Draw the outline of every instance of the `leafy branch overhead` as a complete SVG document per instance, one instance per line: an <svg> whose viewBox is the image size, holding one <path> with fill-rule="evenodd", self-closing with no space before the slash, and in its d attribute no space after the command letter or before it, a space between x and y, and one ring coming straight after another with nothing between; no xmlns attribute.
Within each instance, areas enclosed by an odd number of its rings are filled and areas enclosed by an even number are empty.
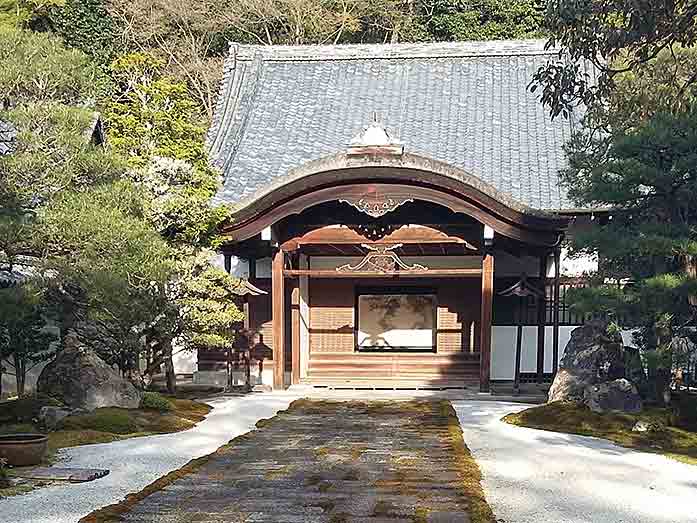
<svg viewBox="0 0 697 523"><path fill-rule="evenodd" d="M694 46L697 36L697 3L693 0L655 0L638 2L633 0L552 0L547 2L544 25L550 34L548 46L560 48L559 59L551 62L536 73L532 82L533 90L541 87L541 98L555 116L562 114L567 116L581 104L591 108L610 98L615 89L618 76L628 72L636 71L663 53L673 55L682 49ZM673 102L681 105L686 90L697 81L697 73L693 72L687 76L677 75L662 80L673 85L677 95ZM678 60L674 60L675 67L679 69Z"/></svg>

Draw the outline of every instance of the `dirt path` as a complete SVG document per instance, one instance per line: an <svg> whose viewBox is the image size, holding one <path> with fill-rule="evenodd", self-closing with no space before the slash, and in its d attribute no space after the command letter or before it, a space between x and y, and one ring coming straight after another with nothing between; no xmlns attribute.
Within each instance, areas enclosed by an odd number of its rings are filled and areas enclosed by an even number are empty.
<svg viewBox="0 0 697 523"><path fill-rule="evenodd" d="M433 522L493 522L479 484L479 472L463 443L458 421L450 404L444 401L362 402L333 402L301 400L292 404L289 410L262 424L260 429L239 438L202 461L192 464L186 474L171 477L152 488L150 495L109 509L93 516L89 521L166 522L263 522L286 523L323 522L331 523L354 522Z"/></svg>

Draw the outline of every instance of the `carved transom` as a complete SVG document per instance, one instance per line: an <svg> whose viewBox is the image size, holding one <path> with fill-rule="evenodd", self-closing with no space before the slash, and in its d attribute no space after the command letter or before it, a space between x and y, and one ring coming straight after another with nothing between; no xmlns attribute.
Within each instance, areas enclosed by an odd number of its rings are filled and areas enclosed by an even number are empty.
<svg viewBox="0 0 697 523"><path fill-rule="evenodd" d="M362 246L369 251L363 259L357 265L345 264L336 268L336 272L377 272L383 274L388 274L403 271L427 271L428 268L419 264L408 265L393 251L402 246L402 244L386 245L376 245L362 244Z"/></svg>
<svg viewBox="0 0 697 523"><path fill-rule="evenodd" d="M374 218L379 218L395 210L402 205L408 202L413 202L413 198L395 197L375 195L373 196L364 196L356 200L350 199L340 199L339 202L351 205L359 211L364 213Z"/></svg>

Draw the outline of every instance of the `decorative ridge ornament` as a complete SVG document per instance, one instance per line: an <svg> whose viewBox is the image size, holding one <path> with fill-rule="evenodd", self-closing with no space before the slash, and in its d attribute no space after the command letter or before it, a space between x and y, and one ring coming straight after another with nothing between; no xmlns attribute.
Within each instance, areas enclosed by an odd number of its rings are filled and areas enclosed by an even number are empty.
<svg viewBox="0 0 697 523"><path fill-rule="evenodd" d="M369 155L373 154L392 155L402 155L404 152L404 146L400 141L395 139L390 136L387 130L378 120L377 113L373 112L373 122L366 127L357 135L352 139L347 151L347 155Z"/></svg>
<svg viewBox="0 0 697 523"><path fill-rule="evenodd" d="M345 264L336 268L336 272L377 272L381 274L393 274L401 271L420 272L428 271L428 268L419 264L407 265L393 250L402 247L402 244L386 245L379 245L361 244L361 246L369 251L363 259L357 265Z"/></svg>

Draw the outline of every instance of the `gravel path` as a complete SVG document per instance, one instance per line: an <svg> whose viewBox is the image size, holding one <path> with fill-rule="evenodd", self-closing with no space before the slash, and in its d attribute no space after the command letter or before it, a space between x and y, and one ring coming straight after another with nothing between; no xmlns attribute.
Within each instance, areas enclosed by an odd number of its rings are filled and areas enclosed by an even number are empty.
<svg viewBox="0 0 697 523"><path fill-rule="evenodd" d="M61 465L73 467L105 468L111 471L105 478L88 483L56 485L37 490L26 495L0 500L0 522L5 523L74 523L94 510L120 500L130 493L139 491L148 484L185 464L192 459L211 453L230 440L253 429L259 419L272 417L280 410L286 409L297 396L288 393L284 394L265 394L219 398L207 402L215 408L206 419L190 430L174 434L137 438L111 443L70 448L61 452Z"/></svg>
<svg viewBox="0 0 697 523"><path fill-rule="evenodd" d="M697 466L683 464L658 455L630 450L600 439L515 427L499 420L502 416L531 406L504 402L456 401L454 405L462 427L465 441L473 453L483 472L485 493L498 521L508 523L654 523L697 522L695 499L697 492Z"/></svg>

